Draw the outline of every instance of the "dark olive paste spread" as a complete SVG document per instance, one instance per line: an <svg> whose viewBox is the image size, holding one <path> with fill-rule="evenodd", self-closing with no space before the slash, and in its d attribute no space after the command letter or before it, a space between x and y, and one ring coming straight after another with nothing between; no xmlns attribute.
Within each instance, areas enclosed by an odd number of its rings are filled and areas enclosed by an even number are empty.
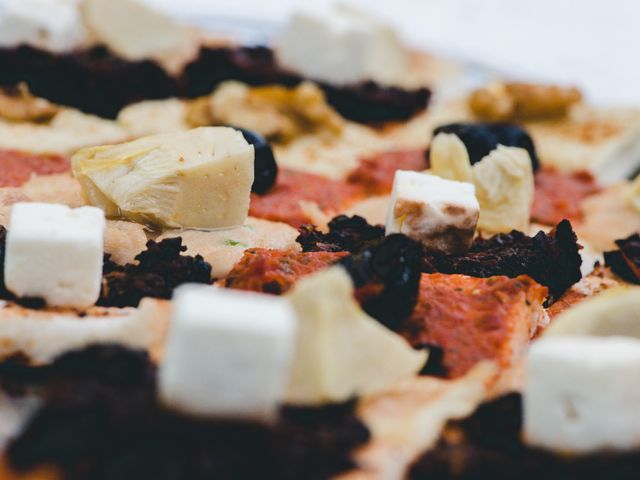
<svg viewBox="0 0 640 480"><path fill-rule="evenodd" d="M104 264L102 286L98 305L119 307L132 306L137 306L143 297L149 297L169 299L177 286L184 283L211 283L211 266L200 255L192 256L180 254L187 249L182 244L182 237L163 239L162 242L148 241L146 245L147 249L136 256L136 264L119 265L111 261L107 255Z"/></svg>
<svg viewBox="0 0 640 480"><path fill-rule="evenodd" d="M143 100L182 97L192 98L210 94L219 83L228 80L236 80L252 85L279 84L293 86L305 80L301 76L284 70L277 64L273 51L266 47L202 47L198 56L174 77L152 61L127 61L118 57L102 46L61 54L54 53L27 46L15 48L0 48L0 84L9 86L25 82L33 93L54 102L108 118L115 118L123 106ZM410 90L381 86L371 81L342 87L319 82L330 104L346 118L359 122L374 123L407 119L426 108L431 94L427 87Z"/></svg>
<svg viewBox="0 0 640 480"><path fill-rule="evenodd" d="M640 234L636 233L624 239L615 240L618 250L609 251L604 253L605 265L611 268L612 271L625 280L632 283L640 284Z"/></svg>
<svg viewBox="0 0 640 480"><path fill-rule="evenodd" d="M156 369L144 352L131 350L115 345L101 345L66 353L55 359L41 379L43 404L30 419L24 429L10 444L7 451L8 464L14 471L26 473L42 465L54 465L68 480L95 479L131 480L150 479L325 479L354 467L351 452L368 441L370 433L354 414L354 402L330 405L317 408L282 407L277 423L271 426L235 421L216 421L189 417L168 410L157 402Z"/></svg>
<svg viewBox="0 0 640 480"><path fill-rule="evenodd" d="M640 453L636 451L624 453L603 453L581 456L566 456L543 450L529 447L522 442L522 401L520 395L514 393L496 399L482 405L468 418L448 422L435 446L423 454L411 467L409 476L410 480L541 480L629 480L636 479L640 470Z"/></svg>

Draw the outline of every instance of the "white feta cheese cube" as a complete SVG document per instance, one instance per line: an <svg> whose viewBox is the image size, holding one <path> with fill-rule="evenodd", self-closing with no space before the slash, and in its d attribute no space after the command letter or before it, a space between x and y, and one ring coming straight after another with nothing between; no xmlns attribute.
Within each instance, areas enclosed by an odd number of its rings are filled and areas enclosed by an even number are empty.
<svg viewBox="0 0 640 480"><path fill-rule="evenodd" d="M96 302L99 296L102 275L105 220L103 211L94 207L83 207L72 209L65 205L38 203L17 203L12 208L7 236L4 269L6 288L19 297L42 297L49 306L64 306L82 309L89 307Z"/></svg>
<svg viewBox="0 0 640 480"><path fill-rule="evenodd" d="M200 44L198 35L169 15L164 14L148 2L141 0L82 0L81 7L84 21L93 38L98 42L105 45L119 56L128 60L136 61L154 59L177 74L185 62L193 59L197 54Z"/></svg>
<svg viewBox="0 0 640 480"><path fill-rule="evenodd" d="M277 42L276 54L278 60L282 65L313 79L339 84L346 84L369 80L390 84L399 82L406 73L408 62L408 55L396 33L386 25L364 12L345 6L338 6L332 10L313 8L300 9L292 15Z"/></svg>
<svg viewBox="0 0 640 480"><path fill-rule="evenodd" d="M6 0L0 3L0 46L7 47L13 47L24 44L59 52L69 51L85 42L87 38L87 33L82 23L80 13L76 3L68 0Z"/></svg>
<svg viewBox="0 0 640 480"><path fill-rule="evenodd" d="M429 249L447 253L465 251L472 242L479 216L480 208L475 195L474 184L449 180L433 175L411 171L396 171L386 222L386 234L402 233L421 242Z"/></svg>
<svg viewBox="0 0 640 480"><path fill-rule="evenodd" d="M159 369L159 388L161 400L174 409L194 415L267 421L274 418L287 383L293 353L296 319L292 307L282 298L253 293L221 289L199 285L185 285L178 288L174 294L171 326L164 357Z"/></svg>
<svg viewBox="0 0 640 480"><path fill-rule="evenodd" d="M637 381L640 376L640 340L628 337L557 336L541 339L533 344L528 355L526 370L526 382L523 397L525 440L531 445L562 452L583 454L604 449L631 449L640 447L640 417L637 412L640 401L640 388Z"/></svg>

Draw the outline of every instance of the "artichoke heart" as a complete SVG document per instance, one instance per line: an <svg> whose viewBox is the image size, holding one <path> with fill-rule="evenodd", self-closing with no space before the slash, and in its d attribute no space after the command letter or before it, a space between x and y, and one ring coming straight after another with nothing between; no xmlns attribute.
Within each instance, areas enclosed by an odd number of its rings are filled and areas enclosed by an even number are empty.
<svg viewBox="0 0 640 480"><path fill-rule="evenodd" d="M432 140L430 148L430 173L449 180L473 183L473 172L468 153L464 144L457 135L453 134L440 133Z"/></svg>
<svg viewBox="0 0 640 480"><path fill-rule="evenodd" d="M477 227L482 231L494 233L508 232L514 229L526 232L529 226L531 205L533 201L534 189L534 178L529 155L526 150L515 147L505 147L500 145L498 148L485 157L473 167L475 179L476 193L480 206L480 216Z"/></svg>
<svg viewBox="0 0 640 480"><path fill-rule="evenodd" d="M447 179L471 183L475 185L477 199L480 205L480 215L477 228L486 233L507 233L514 229L526 232L529 226L530 214L534 191L534 177L531 160L528 153L525 149L500 145L488 155L472 166L465 145L456 135L440 133L432 140L430 157L431 163L430 173Z"/></svg>
<svg viewBox="0 0 640 480"><path fill-rule="evenodd" d="M634 286L620 286L601 293L572 307L561 313L545 331L543 336L572 335L617 336L624 336L640 338L640 287Z"/></svg>
<svg viewBox="0 0 640 480"><path fill-rule="evenodd" d="M248 213L251 186L253 181L254 150L237 130L225 127L204 127L183 132L155 135L122 144L88 148L78 151L72 158L73 173L80 183L86 201L103 209L108 217L120 217L158 227L185 228L216 228L242 225Z"/></svg>
<svg viewBox="0 0 640 480"><path fill-rule="evenodd" d="M235 81L226 81L219 85L212 95L190 102L186 116L187 122L192 126L224 124L237 126L257 132L271 141L285 143L305 134L327 132L332 136L341 134L345 121L326 101L325 95L319 87L310 82L304 82L297 86L290 88L278 85L254 87Z"/></svg>
<svg viewBox="0 0 640 480"><path fill-rule="evenodd" d="M329 269L302 279L287 296L294 308L299 319L295 352L286 401L296 404L319 404L345 401L353 397L371 394L384 390L400 380L411 377L423 367L427 358L427 352L414 350L404 339L369 316L362 310L353 296L353 284L343 267L335 266Z"/></svg>

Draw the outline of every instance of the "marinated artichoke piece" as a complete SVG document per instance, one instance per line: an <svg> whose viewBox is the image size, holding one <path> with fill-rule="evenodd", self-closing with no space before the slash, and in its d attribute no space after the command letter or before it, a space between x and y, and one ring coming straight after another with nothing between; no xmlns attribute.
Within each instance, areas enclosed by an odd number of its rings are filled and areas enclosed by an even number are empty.
<svg viewBox="0 0 640 480"><path fill-rule="evenodd" d="M13 122L46 122L52 119L59 111L59 107L42 98L37 97L31 94L28 87L25 83L21 83L14 87L10 87L0 88L0 118Z"/></svg>
<svg viewBox="0 0 640 480"><path fill-rule="evenodd" d="M480 216L477 227L482 231L495 233L502 232L508 232L513 229L524 231L528 229L534 190L534 179L530 161L526 151L518 148L498 146L500 147L474 166L476 193L480 206Z"/></svg>
<svg viewBox="0 0 640 480"><path fill-rule="evenodd" d="M480 216L477 229L487 233L509 232L515 230L526 231L529 225L534 189L534 178L532 164L528 153L525 149L500 145L475 165L470 165L468 153L457 135L441 133L432 140L431 153L431 168L429 173L453 180L474 183L480 207Z"/></svg>
<svg viewBox="0 0 640 480"><path fill-rule="evenodd" d="M314 83L304 82L292 89L278 85L253 87L234 81L228 81L221 84L210 97L205 97L191 102L186 118L193 126L206 125L233 125L254 131L271 141L286 142L304 134L326 131L338 135L342 130L344 122L343 118L327 104L324 93Z"/></svg>
<svg viewBox="0 0 640 480"><path fill-rule="evenodd" d="M242 225L248 213L251 185L253 181L254 149L244 139L241 133L229 127L205 127L183 132L150 136L122 144L88 148L79 151L72 158L73 174L80 182L86 202L103 208L108 217L122 217L141 223L162 227L216 228Z"/></svg>
<svg viewBox="0 0 640 480"><path fill-rule="evenodd" d="M611 289L603 292L594 297L584 301L560 314L546 330L544 336L567 335L621 336L640 338L640 287L627 287L623 286Z"/></svg>
<svg viewBox="0 0 640 480"><path fill-rule="evenodd" d="M435 175L439 176L446 179L473 183L473 175L472 164L478 162L472 162L469 156L469 152L459 135L451 133L437 133L432 141L430 149L430 172Z"/></svg>
<svg viewBox="0 0 640 480"><path fill-rule="evenodd" d="M353 296L353 286L347 272L337 266L300 280L288 296L300 320L295 354L286 401L295 404L320 404L328 402L340 402L355 397L379 392L396 382L416 374L426 362L427 352L412 349L404 339L382 325L362 311Z"/></svg>
<svg viewBox="0 0 640 480"><path fill-rule="evenodd" d="M433 131L434 139L441 133L454 134L460 139L466 148L469 159L472 165L478 162L492 151L499 145L524 148L529 154L534 172L539 169L539 161L536 152L534 143L531 137L525 129L517 125L506 123L495 123L470 122L466 123L455 123L439 126Z"/></svg>

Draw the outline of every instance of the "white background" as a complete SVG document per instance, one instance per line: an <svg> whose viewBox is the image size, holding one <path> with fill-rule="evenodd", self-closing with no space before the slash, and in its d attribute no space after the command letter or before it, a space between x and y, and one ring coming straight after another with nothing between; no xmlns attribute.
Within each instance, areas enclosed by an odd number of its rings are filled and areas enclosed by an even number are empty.
<svg viewBox="0 0 640 480"><path fill-rule="evenodd" d="M555 81L580 85L592 101L603 104L633 103L640 106L640 0L378 0L348 0L354 4L368 9L395 24L407 42L453 58L486 66L516 77ZM297 5L305 4L305 0L145 0L190 21L204 25L235 25L234 19L249 21L249 25L264 25L276 28ZM314 0L312 4L331 3L331 0Z"/></svg>

